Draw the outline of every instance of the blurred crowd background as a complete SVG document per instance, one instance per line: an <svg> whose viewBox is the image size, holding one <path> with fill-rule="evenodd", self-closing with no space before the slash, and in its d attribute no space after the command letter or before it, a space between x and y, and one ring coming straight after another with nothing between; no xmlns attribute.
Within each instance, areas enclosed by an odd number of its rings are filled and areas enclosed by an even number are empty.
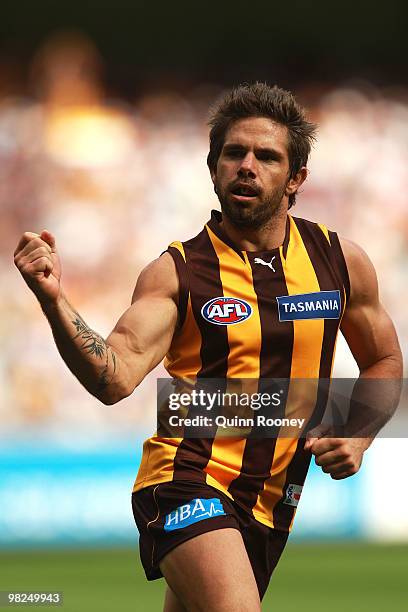
<svg viewBox="0 0 408 612"><path fill-rule="evenodd" d="M143 267L162 252L173 239L184 240L196 234L209 217L211 208L218 207L206 165L208 146L207 110L224 88L209 83L181 91L164 88L154 92L139 92L133 101L109 97L103 81L104 63L93 41L83 32L58 32L50 36L38 47L29 67L25 92L16 96L5 75L0 74L0 196L1 216L0 245L2 285L0 335L1 412L3 433L20 428L53 427L58 435L70 437L73 429L87 430L87 435L111 435L137 427L148 430L154 418L155 373L139 391L116 407L105 407L86 394L60 361L40 308L11 263L13 252L23 231L40 232L45 227L55 234L63 266L63 284L69 298L92 328L107 336L120 314L128 307L137 276ZM310 176L299 197L293 214L320 221L363 246L373 260L379 276L382 299L395 322L405 353L408 345L407 301L408 227L407 203L408 183L408 91L400 87L383 91L366 82L333 86L301 88L295 92L319 126L318 139L310 160ZM336 372L341 376L353 375L351 358L342 354Z"/></svg>
<svg viewBox="0 0 408 612"><path fill-rule="evenodd" d="M5 530L0 541L13 542L25 538L46 537L52 521L60 521L61 498L70 507L92 490L91 510L83 522L83 538L89 537L89 516L99 516L101 532L119 534L127 506L113 506L118 486L129 492L140 454L141 440L155 429L156 377L166 373L160 365L129 398L114 406L104 406L85 392L60 359L41 309L12 263L13 254L22 232L49 229L56 237L63 268L63 285L70 300L91 327L106 336L129 303L139 272L174 240L185 240L198 233L217 204L206 165L208 146L207 109L230 85L259 79L291 89L319 126L318 139L310 160L310 175L291 213L321 223L362 245L376 266L383 302L394 321L406 359L408 351L408 276L408 170L408 89L405 74L400 3L391 0L383 13L356 7L349 13L346 2L336 16L336 28L321 1L307 8L315 23L304 23L302 3L293 2L287 23L280 8L269 7L267 20L257 0L249 7L243 2L224 3L214 12L210 5L202 22L192 13L186 26L166 7L141 4L120 1L110 14L90 11L90 3L70 3L68 16L58 15L53 2L26 3L7 7L0 25L0 267L0 438L4 488L0 493ZM343 489L348 494L335 504L341 530L352 532L356 527L356 495L361 497L380 469L388 479L389 471L380 454L374 455L372 468L362 488L354 478ZM303 505L318 533L324 521L333 530L332 483L319 489L311 487L311 503ZM75 480L72 453L102 452L107 448L116 450L99 464L86 461L86 480ZM339 376L353 376L358 372L343 342L339 344L335 373ZM377 513L372 522L373 534L387 511L379 511L384 495L376 488ZM124 448L128 457L108 479L101 473L121 457ZM318 489L324 503L316 516L312 498ZM33 459L39 449L54 448L52 458ZM109 497L103 517L95 500L102 495ZM397 515L397 532L408 534L408 525ZM25 512L25 499L31 499L30 521ZM79 507L69 516L77 526ZM71 453L61 469L61 452ZM63 521L54 532L65 537ZM131 11L131 18L118 8L123 4ZM18 482L27 494L18 499ZM26 489L30 472L31 498Z"/></svg>

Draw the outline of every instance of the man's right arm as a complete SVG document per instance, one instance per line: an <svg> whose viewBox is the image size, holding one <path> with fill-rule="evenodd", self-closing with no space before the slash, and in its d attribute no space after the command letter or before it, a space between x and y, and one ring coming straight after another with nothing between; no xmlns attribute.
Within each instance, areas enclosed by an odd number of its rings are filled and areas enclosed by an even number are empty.
<svg viewBox="0 0 408 612"><path fill-rule="evenodd" d="M40 235L25 233L20 241L15 253L15 262L27 284L35 294L50 324L58 350L71 371L89 392L106 404L112 404L129 395L148 373L163 359L169 348L177 323L178 279L174 263L170 255L166 253L145 268L138 279L132 300L132 304L120 318L113 330L106 340L90 328L65 297L61 285L61 267L53 236L46 231Z"/></svg>

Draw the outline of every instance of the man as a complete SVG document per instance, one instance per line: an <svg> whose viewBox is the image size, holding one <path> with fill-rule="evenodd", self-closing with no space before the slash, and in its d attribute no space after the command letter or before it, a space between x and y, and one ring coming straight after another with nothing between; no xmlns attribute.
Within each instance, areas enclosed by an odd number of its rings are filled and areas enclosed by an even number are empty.
<svg viewBox="0 0 408 612"><path fill-rule="evenodd" d="M50 232L23 234L15 253L15 264L34 293L50 323L58 349L70 369L91 394L110 405L129 395L165 355L167 371L177 379L234 378L330 378L337 334L340 326L360 369L360 378L401 378L401 354L393 324L379 302L375 271L366 254L357 246L321 226L287 214L307 174L307 162L315 129L289 92L259 83L237 88L225 96L212 114L208 165L223 214L214 211L211 220L196 237L184 243L175 242L140 274L130 308L123 314L106 341L89 328L64 295L55 240ZM324 438L318 428L308 439L275 438L271 439L233 438L178 439L153 437L145 442L143 457L133 494L133 510L140 533L141 557L148 579L164 576L168 585L164 611L260 611L260 602L286 542L312 454L319 466L335 480L357 473L370 438ZM211 308L216 303L221 317L225 303L240 316L215 321ZM323 293L330 298L328 312L313 312ZM309 304L307 317L298 305Z"/></svg>

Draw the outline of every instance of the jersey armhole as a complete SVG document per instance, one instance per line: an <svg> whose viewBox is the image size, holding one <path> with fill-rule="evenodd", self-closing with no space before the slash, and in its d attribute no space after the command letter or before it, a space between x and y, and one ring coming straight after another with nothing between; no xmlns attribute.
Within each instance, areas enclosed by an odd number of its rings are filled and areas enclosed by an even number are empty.
<svg viewBox="0 0 408 612"><path fill-rule="evenodd" d="M186 316L188 302L189 288L189 284L187 266L182 253L176 246L170 245L166 251L171 255L175 264L179 282L178 309L179 316L178 321L178 329L181 329L184 323ZM182 248L181 242L177 244Z"/></svg>
<svg viewBox="0 0 408 612"><path fill-rule="evenodd" d="M340 241L336 232L329 231L330 241L332 251L341 276L346 294L347 301L349 300L350 294L350 280L346 262L343 251L341 247Z"/></svg>

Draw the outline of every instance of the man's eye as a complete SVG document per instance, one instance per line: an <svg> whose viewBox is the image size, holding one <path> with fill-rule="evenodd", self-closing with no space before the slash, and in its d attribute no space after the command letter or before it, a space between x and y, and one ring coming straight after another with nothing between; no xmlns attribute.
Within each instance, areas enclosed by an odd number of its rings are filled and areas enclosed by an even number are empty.
<svg viewBox="0 0 408 612"><path fill-rule="evenodd" d="M277 157L274 155L270 153L259 153L257 156L258 159L262 161L277 161Z"/></svg>
<svg viewBox="0 0 408 612"><path fill-rule="evenodd" d="M241 150L235 149L236 150L232 149L224 152L224 155L231 158L237 158L242 157L243 153Z"/></svg>

